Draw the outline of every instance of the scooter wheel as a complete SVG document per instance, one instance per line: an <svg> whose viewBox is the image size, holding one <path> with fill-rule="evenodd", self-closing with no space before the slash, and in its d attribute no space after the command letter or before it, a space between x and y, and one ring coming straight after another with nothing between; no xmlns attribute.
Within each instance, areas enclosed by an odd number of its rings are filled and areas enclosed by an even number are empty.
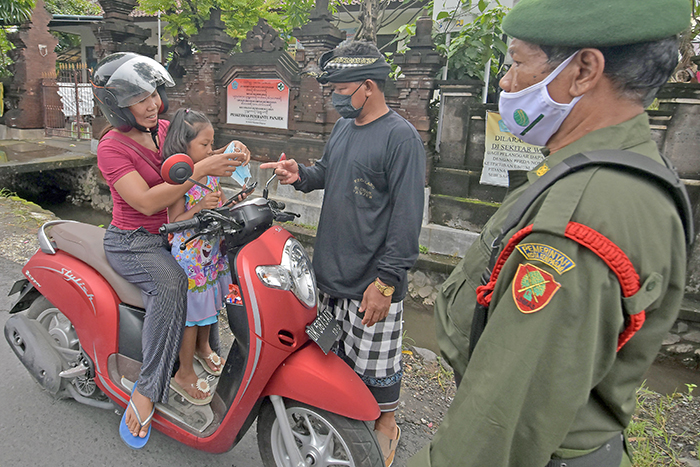
<svg viewBox="0 0 700 467"><path fill-rule="evenodd" d="M24 313L28 319L34 320L47 331L52 338L54 347L66 358L72 358L75 363L79 362L82 357L80 343L77 332L69 319L43 295L37 298ZM107 400L106 396L96 385L94 378L87 376L74 377L70 382L80 396L101 401ZM58 397L72 397L71 392L64 387L69 382L64 382L62 390Z"/></svg>
<svg viewBox="0 0 700 467"><path fill-rule="evenodd" d="M366 422L351 419L295 401L285 399L286 412L299 452L308 465L319 467L346 465L357 467L383 467L384 463L379 446L371 429ZM291 467L292 463L281 433L280 426L271 402L267 399L262 405L258 419L257 431L260 454L265 467Z"/></svg>
<svg viewBox="0 0 700 467"><path fill-rule="evenodd" d="M30 306L26 312L27 318L37 321L52 337L57 348L75 351L79 351L79 340L75 329L69 319L57 308L43 296L39 296Z"/></svg>

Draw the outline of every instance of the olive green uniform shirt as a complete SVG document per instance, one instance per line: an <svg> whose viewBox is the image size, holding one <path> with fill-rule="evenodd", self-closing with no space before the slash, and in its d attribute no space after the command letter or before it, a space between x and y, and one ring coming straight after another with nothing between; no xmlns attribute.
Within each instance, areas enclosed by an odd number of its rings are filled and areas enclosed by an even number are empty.
<svg viewBox="0 0 700 467"><path fill-rule="evenodd" d="M436 306L437 337L444 357L463 377L454 400L433 441L413 458L408 466L455 466L466 467L545 466L552 456L567 458L580 456L601 445L627 427L635 408L635 392L677 316L684 290L686 259L684 230L672 198L656 183L614 168L590 167L561 179L533 203L517 227L507 234L502 245L518 230L532 224L535 230L519 244L545 245L567 256L575 266L565 271L552 262L528 259L516 249L503 267L492 296L487 325L467 366L471 322L480 278L490 259L491 245L514 202L537 177L572 154L599 149L626 149L662 162L655 143L651 140L647 114L642 114L626 122L595 131L549 156L536 169L512 178L510 190L503 203L441 289ZM641 289L633 297L623 298L617 276L595 253L562 235L569 220L581 223L608 237L627 254L640 277ZM533 313L522 313L513 299L522 285L515 279L520 264L530 264L549 274L560 286L545 306ZM618 335L624 330L624 313L634 313L646 309L646 323L620 351L616 351Z"/></svg>

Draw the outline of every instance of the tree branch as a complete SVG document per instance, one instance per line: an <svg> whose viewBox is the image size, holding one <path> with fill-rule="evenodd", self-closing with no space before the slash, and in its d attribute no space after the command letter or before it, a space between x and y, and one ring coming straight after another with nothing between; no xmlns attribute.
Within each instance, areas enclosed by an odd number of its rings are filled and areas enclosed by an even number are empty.
<svg viewBox="0 0 700 467"><path fill-rule="evenodd" d="M389 24L410 8L413 8L414 4L418 3L422 4L423 2L420 0L415 0L408 3L392 11L386 19L384 18L382 13L381 19L382 18L381 22L378 27L380 28L385 26ZM420 14L422 12L422 8L419 11Z"/></svg>

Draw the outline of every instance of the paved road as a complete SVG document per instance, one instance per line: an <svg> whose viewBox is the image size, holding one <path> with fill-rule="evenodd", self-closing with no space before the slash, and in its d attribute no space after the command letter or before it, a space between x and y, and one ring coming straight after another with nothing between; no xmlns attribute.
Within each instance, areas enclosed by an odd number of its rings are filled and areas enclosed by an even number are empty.
<svg viewBox="0 0 700 467"><path fill-rule="evenodd" d="M146 447L140 451L133 451L123 444L118 433L119 415L112 411L85 406L72 400L55 400L36 383L16 357L3 337L0 341L0 412L0 466L27 465L62 467L73 467L80 465L119 467L138 466L194 466L199 467L216 466L255 467L262 465L258 452L254 426L233 450L225 454L215 455L202 452L183 445L154 430ZM13 282L21 276L21 266L0 257L0 327L4 328L11 302L6 294Z"/></svg>

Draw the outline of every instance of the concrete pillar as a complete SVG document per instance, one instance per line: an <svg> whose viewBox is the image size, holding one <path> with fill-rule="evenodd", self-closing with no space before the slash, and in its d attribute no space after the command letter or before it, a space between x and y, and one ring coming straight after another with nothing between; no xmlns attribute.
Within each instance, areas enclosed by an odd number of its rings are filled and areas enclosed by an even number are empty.
<svg viewBox="0 0 700 467"><path fill-rule="evenodd" d="M95 55L99 61L106 56L116 52L132 52L153 58L157 52L157 47L146 45L146 41L150 36L152 32L136 25L133 18L129 16L131 12L138 4L138 0L100 0L100 5L104 11L104 20L98 23L93 24L92 28L97 41L95 48Z"/></svg>
<svg viewBox="0 0 700 467"><path fill-rule="evenodd" d="M300 85L300 95L304 97L295 103L294 112L294 117L299 130L323 136L328 136L339 116L331 104L330 97L331 91L329 86L323 87L312 76L304 75L304 71L320 71L318 67L318 60L322 54L334 48L346 38L346 32L339 29L332 22L333 18L328 9L328 0L316 1L316 6L309 18L309 22L302 27L294 30L292 35L300 41L304 48L301 52L304 56L300 63L303 69Z"/></svg>
<svg viewBox="0 0 700 467"><path fill-rule="evenodd" d="M410 39L408 52L394 56L394 63L401 67L401 75L394 83L397 92L392 93L388 86L385 93L387 103L414 125L426 145L428 155L426 167L426 186L433 166L433 155L427 145L431 138L430 129L431 125L430 102L435 88L436 76L442 64L442 60L435 48L432 38L432 19L425 14L416 22L416 34Z"/></svg>
<svg viewBox="0 0 700 467"><path fill-rule="evenodd" d="M696 239L693 249L689 253L689 260L686 283L686 295L695 299L700 299L700 240L700 179L700 141L698 137L698 120L700 116L700 84L694 83L670 83L663 86L658 95L660 112L670 114L663 137L663 141L659 141L662 154L669 158L677 170L680 177L685 182L693 208Z"/></svg>
<svg viewBox="0 0 700 467"><path fill-rule="evenodd" d="M211 11L210 17L200 32L190 39L200 52L186 56L180 63L186 72L178 86L178 91L173 92L173 95L181 95L181 102L176 99L171 100L171 113L183 106L190 107L205 113L215 127L220 121L221 107L225 105L226 96L217 87L215 78L221 66L228 58L231 51L237 41L226 33L226 27L221 18L221 11L217 9Z"/></svg>
<svg viewBox="0 0 700 467"><path fill-rule="evenodd" d="M396 110L414 125L426 143L430 138L430 122L429 107L435 85L436 75L442 64L442 60L435 48L432 38L432 19L424 15L417 20L416 27L416 33L409 42L409 50L402 54L397 54L394 58L394 63L401 67L401 76L396 80L395 85L399 94L392 99L387 96L390 105L397 106Z"/></svg>

